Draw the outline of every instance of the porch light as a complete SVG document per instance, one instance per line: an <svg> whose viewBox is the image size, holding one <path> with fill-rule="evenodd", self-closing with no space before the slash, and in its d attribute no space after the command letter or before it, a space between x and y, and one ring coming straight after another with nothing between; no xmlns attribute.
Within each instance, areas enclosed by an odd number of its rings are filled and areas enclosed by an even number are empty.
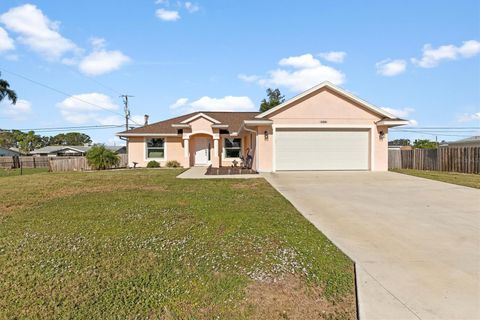
<svg viewBox="0 0 480 320"><path fill-rule="evenodd" d="M381 131L380 130L379 135L380 140L383 140L385 136L385 135L384 131Z"/></svg>
<svg viewBox="0 0 480 320"><path fill-rule="evenodd" d="M265 130L264 133L264 138L267 142L269 138L269 134L267 130Z"/></svg>

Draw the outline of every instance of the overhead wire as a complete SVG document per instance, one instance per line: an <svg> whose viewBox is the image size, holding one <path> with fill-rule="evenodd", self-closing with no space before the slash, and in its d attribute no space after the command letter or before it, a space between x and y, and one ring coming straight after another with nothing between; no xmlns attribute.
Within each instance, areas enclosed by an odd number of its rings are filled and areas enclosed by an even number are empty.
<svg viewBox="0 0 480 320"><path fill-rule="evenodd" d="M86 100L82 99L77 96L68 93L61 90L55 88L51 86L30 78L21 74L8 70L3 67L0 68L0 69L4 72L8 73L40 86L46 88L64 96L68 97L86 104L91 105L98 108L111 113L124 117L125 115L113 110L104 107ZM137 125L141 126L141 125L130 117L127 118Z"/></svg>

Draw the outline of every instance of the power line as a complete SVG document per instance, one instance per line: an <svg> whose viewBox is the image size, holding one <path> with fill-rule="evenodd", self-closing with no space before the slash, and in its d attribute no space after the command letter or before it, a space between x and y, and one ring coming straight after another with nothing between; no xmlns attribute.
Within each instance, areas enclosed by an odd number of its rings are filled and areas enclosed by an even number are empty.
<svg viewBox="0 0 480 320"><path fill-rule="evenodd" d="M94 128L111 128L120 127L123 125L84 125L82 126L71 126L53 127L49 127L33 128L25 129L27 128L13 129L2 129L5 130L25 130L23 131L29 130L33 131L38 130L60 129L80 129L85 128L83 129Z"/></svg>
<svg viewBox="0 0 480 320"><path fill-rule="evenodd" d="M121 94L121 92L93 78L83 74L74 69L68 67L62 64L63 67L67 70L95 83L115 93L116 94Z"/></svg>
<svg viewBox="0 0 480 320"><path fill-rule="evenodd" d="M77 97L73 95L60 90L27 77L17 73L2 68L3 71L16 76L33 83L58 93L65 96L76 100L96 107L123 117L124 115L120 113L90 102ZM130 120L135 123L135 124L140 125L140 124L133 120L129 115Z"/></svg>
<svg viewBox="0 0 480 320"><path fill-rule="evenodd" d="M443 129L447 130L454 129L480 129L480 126L468 127L415 127L410 127L406 126L408 127L393 128L391 128L395 130L412 129L416 129L414 130L421 129Z"/></svg>
<svg viewBox="0 0 480 320"><path fill-rule="evenodd" d="M447 134L435 132L421 131L409 130L406 130L402 131L395 131L398 133L416 133L429 135L436 136L444 136L461 137L469 137L472 135L465 135L451 134Z"/></svg>
<svg viewBox="0 0 480 320"><path fill-rule="evenodd" d="M63 132L70 131L68 132L88 131L92 130L113 129L121 127L123 126L121 125L109 125L105 126L96 126L74 127L68 127L46 128L31 128L9 129L0 129L0 133L5 132L16 130L24 132L33 131L36 133L45 132Z"/></svg>

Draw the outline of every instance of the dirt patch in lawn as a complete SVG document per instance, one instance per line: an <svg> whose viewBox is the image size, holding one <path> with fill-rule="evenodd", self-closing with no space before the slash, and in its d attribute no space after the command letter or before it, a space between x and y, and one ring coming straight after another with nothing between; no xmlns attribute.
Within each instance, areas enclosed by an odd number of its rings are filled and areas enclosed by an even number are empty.
<svg viewBox="0 0 480 320"><path fill-rule="evenodd" d="M258 186L262 183L258 181L252 182L251 180L247 180L247 181L239 183L235 183L231 185L232 189L250 189L258 187Z"/></svg>
<svg viewBox="0 0 480 320"><path fill-rule="evenodd" d="M334 303L326 299L322 289L314 286L305 286L304 281L294 276L288 276L275 282L263 282L257 281L249 285L246 290L245 307L248 310L253 311L254 319L356 319L355 302L355 298L353 294L345 299Z"/></svg>

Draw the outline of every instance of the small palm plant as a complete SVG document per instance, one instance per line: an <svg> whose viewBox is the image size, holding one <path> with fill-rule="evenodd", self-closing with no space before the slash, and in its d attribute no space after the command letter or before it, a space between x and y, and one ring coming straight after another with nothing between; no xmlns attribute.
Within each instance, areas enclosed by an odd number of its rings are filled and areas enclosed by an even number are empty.
<svg viewBox="0 0 480 320"><path fill-rule="evenodd" d="M94 145L91 149L86 152L86 157L88 164L92 169L97 170L103 170L114 167L119 165L120 159L116 152L108 149L103 145L99 144L100 145Z"/></svg>

